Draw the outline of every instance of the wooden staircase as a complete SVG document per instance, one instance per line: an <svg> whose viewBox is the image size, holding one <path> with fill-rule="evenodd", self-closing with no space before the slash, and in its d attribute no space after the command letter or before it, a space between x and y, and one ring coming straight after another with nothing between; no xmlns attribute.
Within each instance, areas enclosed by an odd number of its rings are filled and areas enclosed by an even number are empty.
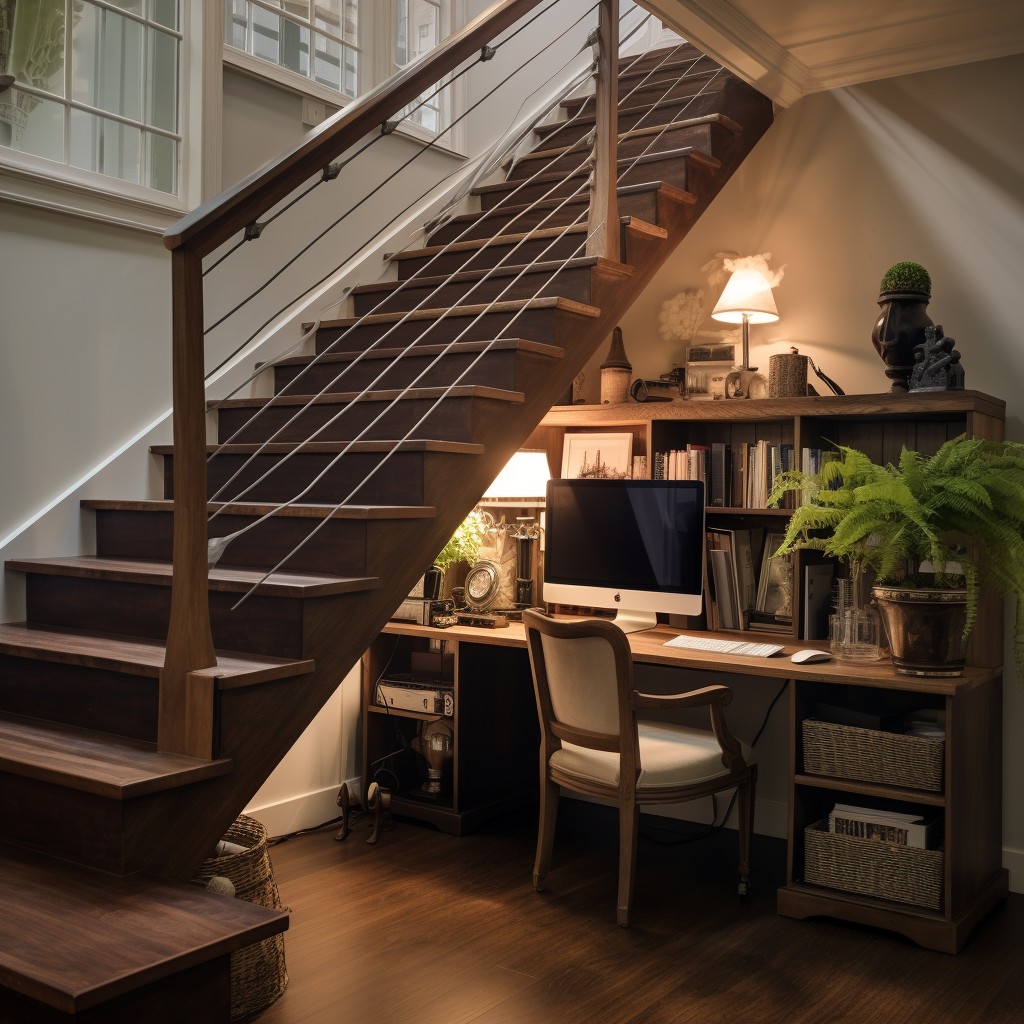
<svg viewBox="0 0 1024 1024"><path fill-rule="evenodd" d="M102 873L94 901L129 899L146 877L146 901L170 899L177 879L189 905L180 918L183 934L225 901L184 884L312 719L495 475L592 355L772 121L771 103L725 71L648 153L651 140L717 68L695 51L667 64L621 109L620 170L642 152L619 186L619 259L578 256L558 266L586 238L585 229L561 229L580 214L577 203L534 202L581 153L567 149L592 121L561 135L543 126L536 150L508 167L508 181L476 189L481 210L454 218L427 237L423 248L393 257L398 281L354 289L350 317L319 325L313 357L290 357L272 367L276 399L234 398L217 410L219 454L209 462L210 537L232 534L303 491L301 500L231 542L208 580L216 665L190 674L190 691L208 708L212 757L159 751L159 675L170 613L175 455L170 447L155 448L166 464L163 500L89 500L96 524L96 555L11 561L6 569L26 575L27 621L0 627L0 794L2 891L31 883L40 936L66 911L62 898L69 872ZM0 1020L70 1020L103 1000L74 993L104 989L61 982L44 964L52 939L28 940L32 928L20 917L17 928L0 925L0 1001L17 992L16 1011ZM252 917L208 947L210 963L238 944L286 926L281 914L253 910ZM135 982L119 981L109 999L145 991L167 992L151 970L139 969ZM620 80L620 96L656 59L651 56ZM499 202L540 167L545 173L509 203ZM486 274L517 245L514 265ZM391 401L428 366L427 375L398 402ZM571 100L562 105L573 115L592 100ZM655 112L637 128L635 122L657 96ZM366 434L339 460L341 449L368 426ZM192 971L203 958L194 952L182 961ZM698 60L701 77L679 79ZM359 393L383 373L371 394Z"/></svg>

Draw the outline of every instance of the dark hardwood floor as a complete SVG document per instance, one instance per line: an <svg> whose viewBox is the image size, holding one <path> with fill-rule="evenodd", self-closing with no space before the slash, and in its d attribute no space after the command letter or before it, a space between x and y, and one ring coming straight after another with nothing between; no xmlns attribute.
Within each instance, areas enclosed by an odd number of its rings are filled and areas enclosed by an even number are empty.
<svg viewBox="0 0 1024 1024"><path fill-rule="evenodd" d="M290 981L284 996L260 1018L261 1024L756 1024L828 1022L999 1024L1022 1020L1021 952L1024 948L1024 896L1013 894L984 921L957 957L924 950L896 935L822 919L800 922L775 915L775 890L784 878L784 843L763 838L755 844L754 893L744 906L736 897L736 839L734 831L679 845L644 819L633 927L623 930L615 924L616 846L614 819L606 809L564 800L548 893L536 894L531 883L535 823L531 814L516 815L459 839L401 820L372 848L366 820L340 844L331 829L275 844L271 855L283 902L294 912L285 945Z"/></svg>

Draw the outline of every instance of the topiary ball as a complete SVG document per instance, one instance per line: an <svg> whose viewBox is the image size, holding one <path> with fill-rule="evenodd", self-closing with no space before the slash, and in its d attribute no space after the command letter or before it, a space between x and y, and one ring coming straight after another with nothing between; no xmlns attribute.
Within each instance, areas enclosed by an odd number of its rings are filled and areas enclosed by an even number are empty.
<svg viewBox="0 0 1024 1024"><path fill-rule="evenodd" d="M892 266L883 277L880 286L880 292L916 292L931 296L931 280L928 271L920 264L908 261L902 261Z"/></svg>

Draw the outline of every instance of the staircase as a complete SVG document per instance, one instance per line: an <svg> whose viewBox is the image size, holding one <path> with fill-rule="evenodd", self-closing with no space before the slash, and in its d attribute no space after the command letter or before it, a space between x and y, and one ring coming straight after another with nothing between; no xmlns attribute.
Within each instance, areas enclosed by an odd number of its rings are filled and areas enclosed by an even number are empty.
<svg viewBox="0 0 1024 1024"><path fill-rule="evenodd" d="M98 1020L123 1018L99 1009L130 997L149 1010L165 998L169 968L145 968L113 985L103 954L74 945L65 979L47 962L53 941L27 942L26 934L74 933L63 894L72 886L85 906L118 905L144 890L147 908L187 902L170 934L218 916L228 902L184 884L325 702L497 472L564 391L770 124L770 102L696 52L678 54L620 109L619 170L643 153L618 186L620 258L577 256L555 271L586 235L586 228L563 229L580 211L570 202L540 226L556 198L532 205L580 156L570 143L593 128L592 99L566 101L566 115L582 115L569 133L543 126L535 150L507 167L507 181L476 189L480 210L454 218L425 239L425 247L393 257L397 281L355 289L350 317L320 324L314 345L323 358L291 357L272 367L276 401L239 397L219 405L218 441L231 441L208 468L209 495L238 473L228 497L210 503L210 537L232 534L310 485L345 445L456 337L460 340L296 503L230 543L209 578L210 617L217 665L191 674L188 689L209 712L210 757L159 750L160 675L170 612L175 455L170 447L154 449L165 461L165 499L84 501L96 517L96 555L11 561L6 570L26 575L27 621L0 626L0 888L5 902L29 885L34 897L16 924L0 922L0 1003L10 995L15 1010L0 1020L74 1020L92 1006ZM180 957L179 968L199 972L201 962L222 963L230 949L287 926L281 915L252 908L250 919L232 923L200 953ZM660 58L653 53L620 77L620 96ZM649 142L714 75L714 80L648 154ZM543 173L509 205L500 200L540 168ZM516 266L486 275L518 243ZM296 444L327 423L315 441L284 462ZM344 371L341 389L309 401ZM265 572L283 560L282 566L232 609ZM398 321L436 288L429 307ZM277 430L283 431L253 461L245 460ZM569 177L554 195L566 195L580 183ZM288 553L322 522L315 537L293 555ZM384 373L373 393L359 400L360 390ZM390 329L383 346L356 358ZM81 985L75 971L103 976ZM437 408L433 401L466 371Z"/></svg>

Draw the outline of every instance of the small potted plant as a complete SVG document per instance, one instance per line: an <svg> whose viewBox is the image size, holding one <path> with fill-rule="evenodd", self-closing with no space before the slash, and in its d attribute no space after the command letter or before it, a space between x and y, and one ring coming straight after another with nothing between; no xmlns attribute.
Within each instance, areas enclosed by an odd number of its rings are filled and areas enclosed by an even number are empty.
<svg viewBox="0 0 1024 1024"><path fill-rule="evenodd" d="M992 586L1015 603L1014 653L1019 679L1024 675L1024 445L1008 441L996 442L962 436L944 443L932 457L904 449L897 465L878 465L856 448L839 447L839 457L824 464L816 475L793 471L779 475L769 503L777 506L787 492L800 492L806 501L795 509L777 555L808 547L847 561L854 570L870 570L876 583L872 592L880 611L898 673L921 675L957 675L962 670L964 646L976 622L980 588Z"/></svg>
<svg viewBox="0 0 1024 1024"><path fill-rule="evenodd" d="M448 573L451 568L462 563L472 564L476 559L480 549L485 530L485 522L480 512L474 510L463 520L435 558L428 574L437 573L436 584L433 588L428 586L428 590L440 597L445 585L450 593L452 581L448 578Z"/></svg>
<svg viewBox="0 0 1024 1024"><path fill-rule="evenodd" d="M933 324L927 312L927 306L931 296L931 279L929 273L921 264L909 261L902 261L891 266L881 280L878 301L880 312L872 331L872 343L886 366L886 375L892 382L891 391L907 391L914 362L914 349L925 341L925 329Z"/></svg>

